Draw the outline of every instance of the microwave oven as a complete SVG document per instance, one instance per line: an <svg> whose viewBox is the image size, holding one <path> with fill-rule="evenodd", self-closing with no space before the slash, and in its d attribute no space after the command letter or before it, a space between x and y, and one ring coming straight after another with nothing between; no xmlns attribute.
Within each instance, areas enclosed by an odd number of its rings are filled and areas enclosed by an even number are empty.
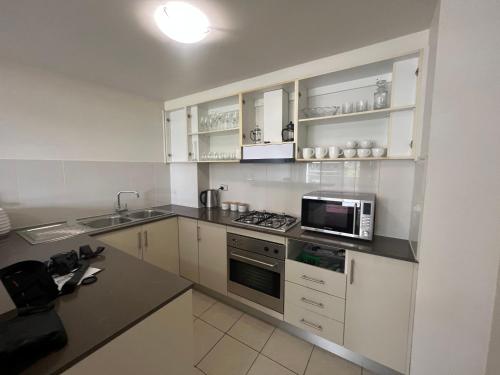
<svg viewBox="0 0 500 375"><path fill-rule="evenodd" d="M366 240L372 240L374 229L375 195L367 193L351 193L328 191L315 191L306 194L302 197L301 220L301 228L307 230L338 235Z"/></svg>

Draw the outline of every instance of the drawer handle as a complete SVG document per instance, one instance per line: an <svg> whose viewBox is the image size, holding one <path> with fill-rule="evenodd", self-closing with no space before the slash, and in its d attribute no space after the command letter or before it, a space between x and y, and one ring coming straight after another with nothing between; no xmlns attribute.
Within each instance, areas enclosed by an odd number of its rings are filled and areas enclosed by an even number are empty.
<svg viewBox="0 0 500 375"><path fill-rule="evenodd" d="M301 278L305 280L313 282L324 285L326 283L322 280L310 277L306 275L302 275Z"/></svg>
<svg viewBox="0 0 500 375"><path fill-rule="evenodd" d="M321 325L315 324L306 320L303 318L301 318L300 322L303 324L320 331L324 330L323 329L323 327Z"/></svg>
<svg viewBox="0 0 500 375"><path fill-rule="evenodd" d="M304 297L302 297L301 300L303 302L320 308L324 308L324 304L322 303L316 302L311 300Z"/></svg>

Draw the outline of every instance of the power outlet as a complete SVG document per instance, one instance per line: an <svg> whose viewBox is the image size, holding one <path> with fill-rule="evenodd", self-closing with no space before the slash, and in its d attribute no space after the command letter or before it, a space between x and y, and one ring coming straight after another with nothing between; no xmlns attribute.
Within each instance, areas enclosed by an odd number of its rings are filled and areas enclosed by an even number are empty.
<svg viewBox="0 0 500 375"><path fill-rule="evenodd" d="M220 184L219 187L220 190L224 191L228 191L228 185L224 184Z"/></svg>

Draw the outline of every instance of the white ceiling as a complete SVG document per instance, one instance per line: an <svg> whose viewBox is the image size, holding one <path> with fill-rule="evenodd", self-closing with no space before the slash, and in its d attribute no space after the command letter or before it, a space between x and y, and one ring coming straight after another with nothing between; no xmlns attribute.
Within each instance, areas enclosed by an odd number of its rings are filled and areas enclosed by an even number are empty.
<svg viewBox="0 0 500 375"><path fill-rule="evenodd" d="M91 81L154 99L171 99L272 71L428 28L437 0L187 0L207 13L214 29L203 42L193 45L184 45L172 41L158 31L153 20L153 13L157 6L166 1L134 0L0 0L0 58L65 74L72 77Z"/></svg>

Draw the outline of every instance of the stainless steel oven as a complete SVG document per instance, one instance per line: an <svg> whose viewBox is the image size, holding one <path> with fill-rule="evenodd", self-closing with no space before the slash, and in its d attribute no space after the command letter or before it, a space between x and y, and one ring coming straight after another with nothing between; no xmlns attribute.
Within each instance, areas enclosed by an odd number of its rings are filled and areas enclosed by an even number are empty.
<svg viewBox="0 0 500 375"><path fill-rule="evenodd" d="M327 191L316 191L304 195L302 199L301 222L301 228L308 230L367 240L371 240L374 232L375 195L364 193L350 193Z"/></svg>
<svg viewBox="0 0 500 375"><path fill-rule="evenodd" d="M286 249L284 244L276 243L230 233L227 233L228 291L282 314L284 311L284 279Z"/></svg>

